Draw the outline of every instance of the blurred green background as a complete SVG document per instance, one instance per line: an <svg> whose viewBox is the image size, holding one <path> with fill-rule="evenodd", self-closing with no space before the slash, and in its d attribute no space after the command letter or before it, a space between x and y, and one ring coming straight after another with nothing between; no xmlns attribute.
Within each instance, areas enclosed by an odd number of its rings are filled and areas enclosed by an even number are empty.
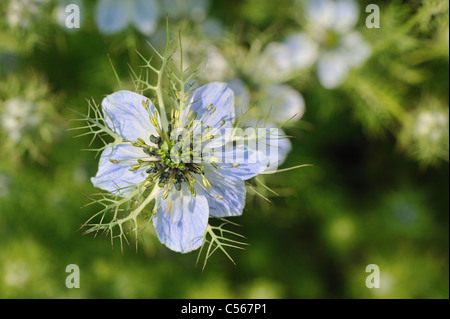
<svg viewBox="0 0 450 319"><path fill-rule="evenodd" d="M318 80L313 66L282 80L303 94L306 111L302 119L286 127L285 131L291 136L292 148L282 168L308 163L314 166L263 177L265 181L279 196L264 192L270 203L249 192L243 216L232 219L243 226L230 228L246 236L249 246L245 251L230 251L236 266L218 252L210 259L204 271L196 264L197 252L183 255L171 251L159 243L152 229L143 229L138 252L132 247L112 246L108 237L83 236L78 227L96 212L96 207L79 208L90 201L85 196L96 192L89 179L96 173L98 161L92 152L83 151L91 141L87 138L73 138L75 134L65 129L74 126L69 120L77 117L69 108L85 113L87 109L86 97L98 101L119 88L108 55L123 81L129 85L128 62L135 68L140 62L134 48L150 57L147 39L157 46L165 32L164 10L169 11L169 27L173 35L181 29L182 36L198 43L212 43L233 66L236 75L241 75L239 57L256 43L282 42L290 33L307 30L302 1L245 0L241 1L183 1L186 7L174 4L178 12L163 9L160 2L157 26L148 35L131 24L112 34L103 33L96 20L96 1L73 1L81 6L81 28L69 30L59 22L57 13L71 1L28 1L11 0L0 3L0 298L449 298L449 240L448 89L449 85L448 20L448 1L371 1L380 7L380 29L365 28L365 3L360 2L357 28L371 48L371 55L362 66L351 71L339 87L327 90ZM378 264L381 275L380 288L368 289L365 284L367 264ZM67 264L77 264L80 269L80 289L68 289L65 285ZM418 129L421 120L433 128Z"/></svg>

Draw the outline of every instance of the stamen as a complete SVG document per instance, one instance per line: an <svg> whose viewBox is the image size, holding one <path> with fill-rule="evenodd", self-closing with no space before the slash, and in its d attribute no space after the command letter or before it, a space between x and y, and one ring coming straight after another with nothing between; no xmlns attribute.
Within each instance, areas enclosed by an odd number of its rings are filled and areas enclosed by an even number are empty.
<svg viewBox="0 0 450 319"><path fill-rule="evenodd" d="M193 197L196 197L196 192L195 188L191 183L188 187L188 189L191 193Z"/></svg>
<svg viewBox="0 0 450 319"><path fill-rule="evenodd" d="M132 168L129 168L129 171L134 171L138 170L141 166L141 164L135 164L130 167Z"/></svg>
<svg viewBox="0 0 450 319"><path fill-rule="evenodd" d="M150 103L149 99L145 100L142 100L142 104L145 109L148 109Z"/></svg>
<svg viewBox="0 0 450 319"><path fill-rule="evenodd" d="M148 188L153 185L153 182L152 181L148 181L148 180L144 183L144 187Z"/></svg>
<svg viewBox="0 0 450 319"><path fill-rule="evenodd" d="M212 186L210 182L206 179L204 175L202 175L202 181L204 186L208 188L208 187L211 188Z"/></svg>
<svg viewBox="0 0 450 319"><path fill-rule="evenodd" d="M160 139L160 137L157 137L153 135L150 135L149 140L150 138L150 141L154 144L158 144L158 143Z"/></svg>

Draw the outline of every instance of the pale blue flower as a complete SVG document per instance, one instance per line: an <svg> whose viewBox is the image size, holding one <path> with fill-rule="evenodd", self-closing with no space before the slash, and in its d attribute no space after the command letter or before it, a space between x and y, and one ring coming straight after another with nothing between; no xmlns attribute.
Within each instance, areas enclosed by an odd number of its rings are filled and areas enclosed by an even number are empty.
<svg viewBox="0 0 450 319"><path fill-rule="evenodd" d="M191 93L185 108L178 117L172 120L173 130L170 138L163 141L158 133L162 128L158 113L154 105L145 97L129 91L120 91L107 96L101 103L108 127L124 139L123 143L113 144L104 150L100 159L98 172L92 180L94 186L119 195L128 193L147 180L158 180L157 184L151 186L157 193L155 203L155 214L153 218L153 224L160 241L172 250L184 253L197 249L202 245L209 217L225 217L241 215L245 204L245 181L263 172L269 163L259 152L244 145L234 145L229 134L225 134L224 130L233 128L235 117L233 92L225 83L215 82L202 86ZM191 132L194 137L191 145L196 145L200 140L207 139L205 146L215 145L214 153L204 152L199 156L194 148L189 148L194 160L173 156L173 151L186 144L186 138ZM183 129L187 135L178 135L179 129ZM254 162L249 158L260 158ZM225 160L229 158L233 159L231 163Z"/></svg>
<svg viewBox="0 0 450 319"><path fill-rule="evenodd" d="M320 55L317 62L317 74L320 82L325 88L332 89L341 85L347 77L351 69L360 67L370 55L371 51L370 47L363 39L359 32L354 31L341 37L338 47L332 50L324 50Z"/></svg>
<svg viewBox="0 0 450 319"><path fill-rule="evenodd" d="M156 30L159 16L159 9L155 0L100 0L96 5L95 20L100 31L105 34L113 34L121 31L131 24L139 31L143 34L148 36Z"/></svg>
<svg viewBox="0 0 450 319"><path fill-rule="evenodd" d="M320 82L325 88L332 89L341 85L347 77L351 69L360 67L367 60L371 53L371 49L360 33L354 30L359 14L359 8L357 2L350 0L307 0L304 6L304 12L307 23L305 32L294 33L287 37L285 41L270 43L266 48L260 65L266 65L263 69L266 77L286 79L299 70L307 68L317 63L317 75Z"/></svg>

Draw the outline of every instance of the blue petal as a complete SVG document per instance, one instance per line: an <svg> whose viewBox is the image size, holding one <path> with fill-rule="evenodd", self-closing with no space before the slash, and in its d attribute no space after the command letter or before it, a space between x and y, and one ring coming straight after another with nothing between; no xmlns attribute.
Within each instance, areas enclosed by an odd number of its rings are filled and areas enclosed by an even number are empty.
<svg viewBox="0 0 450 319"><path fill-rule="evenodd" d="M208 200L209 208L209 215L216 217L222 217L237 216L241 215L245 204L245 200L246 190L244 181L240 180L235 180L229 179L226 175L222 174L222 170L218 170L209 166L205 166L205 176L211 184L213 188L208 188L202 189L199 193L205 193ZM218 199L220 195L224 199ZM203 183L200 179L198 183Z"/></svg>
<svg viewBox="0 0 450 319"><path fill-rule="evenodd" d="M310 67L317 59L319 52L319 47L316 41L310 38L307 34L303 33L294 33L287 38L284 42L288 48L290 53L290 58L294 69L300 69Z"/></svg>
<svg viewBox="0 0 450 319"><path fill-rule="evenodd" d="M141 103L150 99L146 97L130 91L119 91L107 96L103 101L102 104L103 111L105 115L107 125L114 131L119 134L124 138L131 141L136 141L139 137L144 139L148 144L150 134L157 135L156 131L149 119L149 111L153 114L157 111L153 104L149 100L149 106L147 111ZM157 115L158 121L159 123L159 115Z"/></svg>
<svg viewBox="0 0 450 319"><path fill-rule="evenodd" d="M267 167L269 163L269 159L264 152L258 149L259 147L256 140L253 147L243 143L239 143L235 145L231 142L227 143L222 150L220 154L218 149L213 155L219 159L217 165L221 168L220 173L227 178L234 180L246 180L256 176L257 175L262 173ZM234 165L238 167L233 167Z"/></svg>
<svg viewBox="0 0 450 319"><path fill-rule="evenodd" d="M359 67L363 65L365 61L369 58L372 50L370 46L362 37L361 33L354 31L343 36L341 40L340 52L344 55L346 59L348 64L352 67Z"/></svg>
<svg viewBox="0 0 450 319"><path fill-rule="evenodd" d="M282 129L272 129L266 128L267 136L259 140L260 145L266 145L266 155L268 158L269 163L267 169L261 174L270 174L275 173L280 165L282 165L292 148L292 145Z"/></svg>
<svg viewBox="0 0 450 319"><path fill-rule="evenodd" d="M133 18L133 23L138 30L145 35L149 36L156 30L158 19L158 13L159 13L157 5L154 0L136 0L135 3Z"/></svg>
<svg viewBox="0 0 450 319"><path fill-rule="evenodd" d="M224 119L225 123L221 128L231 128L234 122L235 115L234 104L234 93L225 82L212 82L197 89L193 92L188 105L185 109L183 116L184 124L191 120L186 117L191 109L193 113L197 113L196 120L203 120L203 127L209 126L213 128L217 128L221 126L221 123ZM212 108L215 108L215 112L211 115ZM206 109L212 104L210 111Z"/></svg>
<svg viewBox="0 0 450 319"><path fill-rule="evenodd" d="M91 181L95 187L114 193L127 194L133 190L132 186L143 181L147 175L144 168L136 171L129 171L130 166L137 163L137 159L145 156L145 154L139 149L128 144L119 144L112 147L108 147L102 152L97 173L95 177L91 178ZM110 159L121 161L117 164L112 163Z"/></svg>
<svg viewBox="0 0 450 319"><path fill-rule="evenodd" d="M359 11L358 2L351 0L340 0L335 2L335 11L333 25L333 30L341 34L348 32L354 28L358 20L359 16Z"/></svg>
<svg viewBox="0 0 450 319"><path fill-rule="evenodd" d="M307 19L312 25L321 27L326 28L330 28L334 20L334 16L336 12L335 5L336 7L335 1L325 0L306 0L304 4L304 9L305 15Z"/></svg>
<svg viewBox="0 0 450 319"><path fill-rule="evenodd" d="M348 75L349 71L349 66L347 61L345 55L337 51L330 52L326 52L321 55L318 61L317 68L317 72L320 83L327 89L333 89L339 86L344 82Z"/></svg>
<svg viewBox="0 0 450 319"><path fill-rule="evenodd" d="M187 186L183 184L182 188L179 192L172 187L168 197L164 200L162 199L163 191L159 195L156 200L157 213L153 218L153 222L156 233L160 241L172 250L177 252L186 253L196 249L202 245L208 221L209 211L208 202L205 196L199 194L195 197L188 191Z"/></svg>
<svg viewBox="0 0 450 319"><path fill-rule="evenodd" d="M102 33L107 34L111 34L116 33L124 29L127 25L129 21L128 5L126 1L116 0L100 0L96 6L95 19L97 26Z"/></svg>
<svg viewBox="0 0 450 319"><path fill-rule="evenodd" d="M270 42L266 47L262 55L262 60L259 72L263 71L263 74L270 79L270 77L283 78L287 76L295 70L295 65L293 62L293 52L290 48L286 43L274 42Z"/></svg>

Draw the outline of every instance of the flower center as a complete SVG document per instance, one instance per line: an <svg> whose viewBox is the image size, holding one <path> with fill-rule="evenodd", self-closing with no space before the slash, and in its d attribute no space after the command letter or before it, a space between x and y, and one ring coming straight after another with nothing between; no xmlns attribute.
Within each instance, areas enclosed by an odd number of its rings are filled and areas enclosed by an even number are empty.
<svg viewBox="0 0 450 319"><path fill-rule="evenodd" d="M194 142L191 135L186 136L172 132L172 126L170 123L166 134L160 134L164 137L151 135L149 141L157 146L148 145L142 138L138 138L137 142L133 142L129 141L133 146L141 148L146 155L150 158L147 160L138 159L138 163L133 165L128 170L135 171L141 168L146 168L145 172L147 173L145 187L149 187L156 184L162 188L168 186L163 196L165 199L173 186L179 192L182 188L182 184L186 183L188 189L195 198L196 194L194 185L197 180L194 175L199 175L202 179L202 183L205 188L212 186L204 174L204 165L202 165L202 157L200 151L195 150L195 146L196 142ZM217 169L221 169L216 164L211 163Z"/></svg>
<svg viewBox="0 0 450 319"><path fill-rule="evenodd" d="M330 49L328 50L334 49L338 47L340 42L340 35L335 32L331 30L327 31L324 38L322 42L322 46L326 49Z"/></svg>
<svg viewBox="0 0 450 319"><path fill-rule="evenodd" d="M146 144L142 139L138 139L138 143L132 143L134 146L142 148L146 155L150 156L151 160L138 160L137 164L131 166L129 170L134 171L144 167L147 174L145 186L149 187L155 184L162 188L167 186L167 192L163 195L168 197L168 191L173 187L180 192L183 183L186 183L190 192L195 196L196 194L194 186L196 180L192 174L198 174L202 176L204 187L210 187L211 185L204 176L204 167L203 165L192 162L192 158L196 155L192 149L192 145L188 145L189 153L185 154L186 146L185 148L186 139L183 139L181 135L171 139L164 140L160 137L156 137L151 134L150 141L158 146L153 147Z"/></svg>
<svg viewBox="0 0 450 319"><path fill-rule="evenodd" d="M205 167L203 163L207 162L216 169L220 169L220 167L214 163L219 160L214 157L209 157L206 161L199 149L201 143L216 138L212 133L213 128L207 126L203 130L200 135L193 138L195 129L201 127L205 120L215 112L215 108L211 104L206 108L207 112L196 122L197 113L190 111L187 116L188 120L186 126L182 129L183 133L181 134L172 130L180 115L179 112L172 112L172 120L168 125L167 133L160 128L157 118L157 113L150 114L150 120L157 132L158 136L150 135L149 139L152 145L148 145L143 138L139 138L135 141L123 140L135 147L141 148L145 155L144 159L137 159L137 163L133 165L128 169L131 171L136 171L144 168L147 175L144 186L148 188L154 185L158 185L161 188L167 187L162 198L166 199L172 186L179 192L182 188L183 183L186 183L188 189L195 198L196 192L194 185L197 181L203 188L210 188L212 185L205 176L204 171ZM148 108L149 101L142 101L143 107ZM218 128L223 127L226 121L222 120ZM121 162L110 158L111 162L117 164ZM202 183L198 182L200 175ZM217 197L221 199L222 195Z"/></svg>

